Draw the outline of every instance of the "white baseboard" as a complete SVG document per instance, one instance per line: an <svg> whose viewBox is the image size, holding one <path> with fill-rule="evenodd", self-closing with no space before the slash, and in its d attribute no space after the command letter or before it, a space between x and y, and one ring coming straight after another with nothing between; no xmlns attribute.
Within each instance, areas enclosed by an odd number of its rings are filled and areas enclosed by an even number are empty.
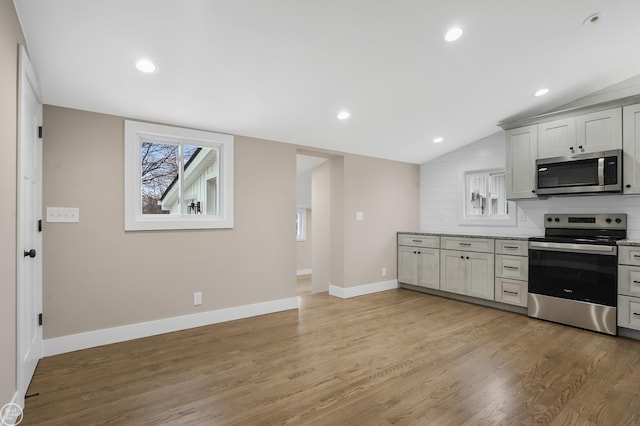
<svg viewBox="0 0 640 426"><path fill-rule="evenodd" d="M297 270L296 276L306 275L311 275L312 273L312 269L310 268L306 268L308 269L301 269Z"/></svg>
<svg viewBox="0 0 640 426"><path fill-rule="evenodd" d="M198 313L158 320L93 331L43 340L43 357L125 341L213 324L272 313L294 309L298 309L298 297L288 298Z"/></svg>
<svg viewBox="0 0 640 426"><path fill-rule="evenodd" d="M352 287L339 287L334 285L330 285L329 290L329 294L340 298L349 298L363 295L397 288L398 286L397 280L392 280L366 284Z"/></svg>

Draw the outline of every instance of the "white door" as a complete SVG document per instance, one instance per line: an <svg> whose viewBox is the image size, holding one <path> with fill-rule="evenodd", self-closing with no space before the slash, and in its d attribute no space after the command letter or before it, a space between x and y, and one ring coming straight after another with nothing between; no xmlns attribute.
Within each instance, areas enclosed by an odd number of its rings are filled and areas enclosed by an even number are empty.
<svg viewBox="0 0 640 426"><path fill-rule="evenodd" d="M17 259L17 379L18 403L23 407L24 397L42 352L42 330L38 320L42 310L42 258L41 254L42 240L39 224L42 208L41 182L42 178L42 142L39 136L39 129L42 124L42 107L38 82L25 50L22 47L20 51L18 129L18 170L17 185L18 196L17 227L18 231L17 244L18 253Z"/></svg>

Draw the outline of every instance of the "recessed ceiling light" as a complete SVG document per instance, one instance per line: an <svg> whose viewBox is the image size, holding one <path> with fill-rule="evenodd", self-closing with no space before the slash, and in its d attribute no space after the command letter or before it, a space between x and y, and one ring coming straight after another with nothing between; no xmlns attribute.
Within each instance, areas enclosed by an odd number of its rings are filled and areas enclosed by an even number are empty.
<svg viewBox="0 0 640 426"><path fill-rule="evenodd" d="M433 139L433 143L438 143L443 142L444 139L441 137L437 137Z"/></svg>
<svg viewBox="0 0 640 426"><path fill-rule="evenodd" d="M534 96L539 97L545 95L549 92L549 89L547 88L542 88L538 90L534 93Z"/></svg>
<svg viewBox="0 0 640 426"><path fill-rule="evenodd" d="M338 113L337 116L338 119L343 120L347 119L350 117L350 113L346 111L342 111Z"/></svg>
<svg viewBox="0 0 640 426"><path fill-rule="evenodd" d="M454 27L450 29L449 29L445 35L445 40L449 42L455 41L456 40L460 38L463 33L462 29L458 27Z"/></svg>
<svg viewBox="0 0 640 426"><path fill-rule="evenodd" d="M152 73L156 71L156 67L154 63L149 60L145 59L142 59L136 62L136 68L140 71L146 73Z"/></svg>

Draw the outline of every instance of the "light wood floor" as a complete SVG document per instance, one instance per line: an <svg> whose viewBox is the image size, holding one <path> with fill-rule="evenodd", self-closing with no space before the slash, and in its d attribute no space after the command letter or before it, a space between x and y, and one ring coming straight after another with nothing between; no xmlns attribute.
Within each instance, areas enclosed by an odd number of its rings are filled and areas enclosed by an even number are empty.
<svg viewBox="0 0 640 426"><path fill-rule="evenodd" d="M153 337L45 358L40 363L29 392L40 394L27 400L23 425L333 425L498 425L640 425L640 342L603 335L533 319L520 315L399 289L345 300L302 291L300 311L289 311Z"/></svg>

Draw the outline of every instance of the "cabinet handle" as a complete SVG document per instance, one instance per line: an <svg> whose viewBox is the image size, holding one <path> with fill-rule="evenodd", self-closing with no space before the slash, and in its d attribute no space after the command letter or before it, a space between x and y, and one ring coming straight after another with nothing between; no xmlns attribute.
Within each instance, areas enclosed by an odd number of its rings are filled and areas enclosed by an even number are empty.
<svg viewBox="0 0 640 426"><path fill-rule="evenodd" d="M640 281L634 280L633 283L638 284L640 284Z"/></svg>
<svg viewBox="0 0 640 426"><path fill-rule="evenodd" d="M640 255L634 255L635 258L640 258Z"/></svg>
<svg viewBox="0 0 640 426"><path fill-rule="evenodd" d="M466 243L460 242L459 245L462 246L471 246L471 243Z"/></svg>
<svg viewBox="0 0 640 426"><path fill-rule="evenodd" d="M460 256L461 259L464 259L464 256Z"/></svg>
<svg viewBox="0 0 640 426"><path fill-rule="evenodd" d="M504 269L514 270L518 270L520 268L516 267L508 266L505 265L504 267L503 265Z"/></svg>
<svg viewBox="0 0 640 426"><path fill-rule="evenodd" d="M636 316L640 316L640 313L638 313L634 312L633 315Z"/></svg>
<svg viewBox="0 0 640 426"><path fill-rule="evenodd" d="M631 188L631 186L632 185L628 184L627 183L626 188Z"/></svg>
<svg viewBox="0 0 640 426"><path fill-rule="evenodd" d="M411 240L413 241L411 242L420 243L423 241L421 240L414 239L415 240Z"/></svg>
<svg viewBox="0 0 640 426"><path fill-rule="evenodd" d="M514 295L518 295L518 292L515 292L507 290L503 290L503 293Z"/></svg>
<svg viewBox="0 0 640 426"><path fill-rule="evenodd" d="M572 151L574 151L574 147L572 146L568 148Z"/></svg>
<svg viewBox="0 0 640 426"><path fill-rule="evenodd" d="M503 248L508 249L517 249L520 247L516 246L505 246L507 245L503 246Z"/></svg>
<svg viewBox="0 0 640 426"><path fill-rule="evenodd" d="M466 259L468 260L469 258L467 255Z"/></svg>

